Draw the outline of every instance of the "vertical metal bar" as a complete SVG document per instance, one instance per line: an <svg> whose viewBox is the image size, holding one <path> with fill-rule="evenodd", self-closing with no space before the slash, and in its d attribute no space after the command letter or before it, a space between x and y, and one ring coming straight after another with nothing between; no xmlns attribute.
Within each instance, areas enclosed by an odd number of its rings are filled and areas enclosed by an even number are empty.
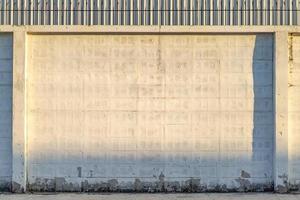
<svg viewBox="0 0 300 200"><path fill-rule="evenodd" d="M81 24L84 25L86 25L86 0L82 0L82 4L83 10L82 20Z"/></svg>
<svg viewBox="0 0 300 200"><path fill-rule="evenodd" d="M239 25L244 25L244 19L245 21L244 14L244 10L245 12L244 5L244 0L240 0L240 8L239 6L240 12L239 10L240 14L240 18Z"/></svg>
<svg viewBox="0 0 300 200"><path fill-rule="evenodd" d="M148 13L148 23L147 21L148 25L151 25L151 19L152 21L151 16L152 18L151 13L151 0L149 0L147 4L148 8L147 7Z"/></svg>
<svg viewBox="0 0 300 200"><path fill-rule="evenodd" d="M225 25L225 13L226 15L225 8L225 0L220 0L221 5L220 9L221 7L221 12L220 16L221 20L221 25Z"/></svg>
<svg viewBox="0 0 300 200"><path fill-rule="evenodd" d="M274 4L273 0L270 0L269 7L269 25L273 25L273 2Z"/></svg>
<svg viewBox="0 0 300 200"><path fill-rule="evenodd" d="M287 25L288 21L288 6L289 8L288 4L288 0L284 0L284 6L285 16L284 25Z"/></svg>
<svg viewBox="0 0 300 200"><path fill-rule="evenodd" d="M23 8L22 12L23 14L23 18L21 24L22 25L26 25L27 15L27 0L24 0L23 3L23 7L21 8Z"/></svg>
<svg viewBox="0 0 300 200"><path fill-rule="evenodd" d="M11 18L12 23L10 24L14 25L16 24L17 26L18 22L18 11L17 13L18 7L17 7L18 5L16 0L11 0L13 5L12 6L12 20Z"/></svg>
<svg viewBox="0 0 300 200"><path fill-rule="evenodd" d="M97 17L98 25L101 25L101 23L102 17L101 19L102 13L102 5L101 7L102 1L98 0L97 1L97 6L98 4L97 9L98 9L97 12Z"/></svg>
<svg viewBox="0 0 300 200"><path fill-rule="evenodd" d="M196 0L195 9L196 9L195 14L195 21L196 19L195 25L200 25L199 17L199 13L200 7L199 8L200 0Z"/></svg>
<svg viewBox="0 0 300 200"><path fill-rule="evenodd" d="M54 12L53 11L54 7L53 3L54 5L54 0L49 0L51 1L50 4L51 2L50 7L50 25L53 25L54 19Z"/></svg>
<svg viewBox="0 0 300 200"><path fill-rule="evenodd" d="M284 18L285 13L284 10L285 0L281 0L280 11L280 16L281 14L280 18L281 16L280 24L283 25L284 25L285 17Z"/></svg>
<svg viewBox="0 0 300 200"><path fill-rule="evenodd" d="M13 25L13 17L14 11L13 13L14 10L14 6L13 8L14 3L13 0L10 0L9 5L10 5L9 8L10 9L9 14L9 24L12 25Z"/></svg>
<svg viewBox="0 0 300 200"><path fill-rule="evenodd" d="M104 15L103 16L103 25L107 25L107 17L108 19L107 14L107 0L103 0Z"/></svg>
<svg viewBox="0 0 300 200"><path fill-rule="evenodd" d="M47 25L50 25L51 17L51 11L50 13L51 9L51 7L50 3L51 5L51 0L47 0ZM34 14L34 18L35 18L36 14ZM34 6L34 10L36 7L37 6ZM34 19L34 22L35 22L36 19ZM35 11L34 13L36 13Z"/></svg>
<svg viewBox="0 0 300 200"><path fill-rule="evenodd" d="M33 0L30 0L30 24L28 25L33 25L33 9L34 7Z"/></svg>
<svg viewBox="0 0 300 200"><path fill-rule="evenodd" d="M190 0L186 0L185 9L185 14L186 20L185 21L185 25L189 25L189 12L190 14L189 10Z"/></svg>
<svg viewBox="0 0 300 200"><path fill-rule="evenodd" d="M1 2L1 14L0 12L1 20L0 18L1 22L0 20L2 26L3 25L5 24L5 0L1 0L0 4Z"/></svg>
<svg viewBox="0 0 300 200"><path fill-rule="evenodd" d="M45 25L46 23L47 25L47 2L46 1L48 0L42 0L41 3L41 7L43 11L41 15L41 24Z"/></svg>
<svg viewBox="0 0 300 200"><path fill-rule="evenodd" d="M235 20L234 24L236 25L239 25L239 20L241 19L240 16L239 1L240 0L235 0L235 7L234 5L235 9L234 7L235 11L235 19L234 22Z"/></svg>
<svg viewBox="0 0 300 200"><path fill-rule="evenodd" d="M162 3L161 4L163 11L162 12L162 16L161 14L162 18L161 23L162 25L166 25L166 0L161 0Z"/></svg>
<svg viewBox="0 0 300 200"><path fill-rule="evenodd" d="M98 20L100 25L103 25L104 23L103 24L104 20L103 22L104 18L104 0L98 0L99 2L99 7L100 11L99 12L99 17L98 15L99 19L100 20Z"/></svg>
<svg viewBox="0 0 300 200"><path fill-rule="evenodd" d="M141 0L137 0L138 2L138 25L142 25L142 4Z"/></svg>
<svg viewBox="0 0 300 200"><path fill-rule="evenodd" d="M266 4L265 0L261 0L262 4L262 25L266 25L266 17L267 19L266 14L266 9L265 8Z"/></svg>
<svg viewBox="0 0 300 200"><path fill-rule="evenodd" d="M90 25L90 21L91 11L91 6L90 8L91 3L90 5L91 0L86 0L86 25Z"/></svg>
<svg viewBox="0 0 300 200"><path fill-rule="evenodd" d="M129 0L129 11L130 9L129 16L129 25L133 25L133 0ZM151 11L151 6L150 9ZM151 23L151 20L150 21Z"/></svg>
<svg viewBox="0 0 300 200"><path fill-rule="evenodd" d="M12 12L11 16L12 16L11 21L12 23L10 24L14 25L17 24L18 19L17 6L17 1L15 0L11 0L12 11L10 12Z"/></svg>
<svg viewBox="0 0 300 200"><path fill-rule="evenodd" d="M208 0L203 0L203 25L206 25L206 1Z"/></svg>
<svg viewBox="0 0 300 200"><path fill-rule="evenodd" d="M287 25L293 25L293 12L292 14L293 6L293 1L291 0L289 0L289 24Z"/></svg>
<svg viewBox="0 0 300 200"><path fill-rule="evenodd" d="M239 19L237 23L237 25L242 25L243 23L243 0L237 0L238 2L238 12L237 10L238 14L238 19Z"/></svg>
<svg viewBox="0 0 300 200"><path fill-rule="evenodd" d="M112 22L113 20L113 25L117 25L117 0L113 0L113 19Z"/></svg>
<svg viewBox="0 0 300 200"><path fill-rule="evenodd" d="M260 13L259 10L260 12L259 5L259 1L261 0L255 0L256 17L255 24L255 25L259 25L260 19Z"/></svg>
<svg viewBox="0 0 300 200"><path fill-rule="evenodd" d="M81 7L81 0L75 0L76 2L76 8L75 6L76 12L75 10L76 14L76 25L80 25L81 23L82 14Z"/></svg>
<svg viewBox="0 0 300 200"><path fill-rule="evenodd" d="M296 21L296 25L300 25L300 0L295 0L297 1L296 4L296 16L297 20Z"/></svg>
<svg viewBox="0 0 300 200"><path fill-rule="evenodd" d="M249 25L253 25L254 13L253 7L254 3L254 0L248 0L250 1L249 6L249 14L250 18L249 23L250 21Z"/></svg>
<svg viewBox="0 0 300 200"><path fill-rule="evenodd" d="M278 17L277 9L278 5L277 5L279 0L272 0L274 1L273 4L273 16L274 20L272 21L274 21L273 25L277 25Z"/></svg>
<svg viewBox="0 0 300 200"><path fill-rule="evenodd" d="M94 25L94 0L90 0L90 24L93 25Z"/></svg>
<svg viewBox="0 0 300 200"><path fill-rule="evenodd" d="M131 5L133 10L132 17L132 25L137 25L138 23L138 0L132 0L132 4Z"/></svg>
<svg viewBox="0 0 300 200"><path fill-rule="evenodd" d="M37 3L37 7L36 5L37 12L36 10L37 14L36 25L38 25L42 24L42 17L41 16L43 11L42 2L41 1L43 0L38 0Z"/></svg>
<svg viewBox="0 0 300 200"><path fill-rule="evenodd" d="M222 21L221 22L222 18L221 16L222 14L222 4L221 0L217 0L217 9L216 7L217 11L217 25L221 25Z"/></svg>
<svg viewBox="0 0 300 200"><path fill-rule="evenodd" d="M4 7L3 5L4 9L4 18L3 16L4 23L2 24L6 25L7 23L7 11L8 13L7 8L7 0L4 0Z"/></svg>
<svg viewBox="0 0 300 200"><path fill-rule="evenodd" d="M157 0L157 10L158 8L157 17L157 25L160 26L161 25L160 21L161 23L161 0Z"/></svg>
<svg viewBox="0 0 300 200"><path fill-rule="evenodd" d="M192 16L192 25L197 25L197 11L198 1L196 0L192 0L192 11L193 9Z"/></svg>
<svg viewBox="0 0 300 200"><path fill-rule="evenodd" d="M70 25L74 25L76 21L76 13L77 15L76 7L77 5L76 0L71 0L70 3L70 7L69 5L70 9L70 13L71 11L70 16Z"/></svg>
<svg viewBox="0 0 300 200"><path fill-rule="evenodd" d="M56 0L58 1L57 4L58 2L57 7L58 11L57 16L58 20L57 21L58 25L61 25L62 24L61 21L62 14L61 9L62 9L61 6L61 0Z"/></svg>
<svg viewBox="0 0 300 200"><path fill-rule="evenodd" d="M63 0L63 15L64 13L63 18L63 24L66 25L66 23L67 19L66 21L67 12L66 7L67 7L66 3L67 5L67 0Z"/></svg>
<svg viewBox="0 0 300 200"><path fill-rule="evenodd" d="M118 0L118 13L119 17L118 21L118 25L122 25L122 19L123 21L122 14L122 0Z"/></svg>
<svg viewBox="0 0 300 200"><path fill-rule="evenodd" d="M198 14L197 19L198 17L197 21L198 19L198 24L196 25L202 25L201 19L202 21L202 15L201 17L202 12L201 7L202 9L201 5L202 7L202 0L197 0L198 1L197 12L197 16ZM180 15L179 16L180 18Z"/></svg>
<svg viewBox="0 0 300 200"><path fill-rule="evenodd" d="M188 7L189 11L188 14L189 12L189 25L192 25L192 20L193 18L192 13L194 13L190 10L192 10L192 4L193 6L192 0L189 0L189 9Z"/></svg>
<svg viewBox="0 0 300 200"><path fill-rule="evenodd" d="M277 0L277 6L276 4L277 8L276 6L277 20L276 25L280 25L281 23L281 14L280 10L281 6L281 1L283 0Z"/></svg>
<svg viewBox="0 0 300 200"><path fill-rule="evenodd" d="M296 1L294 0L292 0L292 12L291 10L292 18L292 22L291 23L292 25L296 25L295 21L296 22L295 8L296 10Z"/></svg>
<svg viewBox="0 0 300 200"><path fill-rule="evenodd" d="M57 0L53 0L53 24L56 25L59 23L57 21L58 17L58 1Z"/></svg>
<svg viewBox="0 0 300 200"><path fill-rule="evenodd" d="M228 24L233 25L234 25L235 16L234 18L235 14L235 0L230 0L230 7L229 5L230 13L230 23Z"/></svg>
<svg viewBox="0 0 300 200"><path fill-rule="evenodd" d="M141 13L140 11L141 17L141 25L146 25L146 22L145 24L146 20L146 13L145 9L146 3L144 0L140 0L140 5Z"/></svg>
<svg viewBox="0 0 300 200"><path fill-rule="evenodd" d="M283 0L282 9L282 24L285 25L286 25L286 17L287 19L286 15L287 11L286 13L286 4L287 6L286 0Z"/></svg>
<svg viewBox="0 0 300 200"><path fill-rule="evenodd" d="M129 20L130 16L129 9L129 4L130 6L129 0L125 0L125 25L128 25Z"/></svg>
<svg viewBox="0 0 300 200"><path fill-rule="evenodd" d="M274 25L280 24L278 22L279 20L279 16L277 8L278 9L279 0L274 0L274 8L273 6L274 12Z"/></svg>
<svg viewBox="0 0 300 200"><path fill-rule="evenodd" d="M183 11L184 9L184 16L183 14L184 18L184 25L187 25L187 0L184 0L184 6Z"/></svg>
<svg viewBox="0 0 300 200"><path fill-rule="evenodd" d="M94 8L94 23L97 25L99 25L99 0L94 0L95 7Z"/></svg>
<svg viewBox="0 0 300 200"><path fill-rule="evenodd" d="M288 21L288 6L289 8L288 4L288 0L284 0L284 9L283 9L285 13L284 17L285 15L284 25L287 25Z"/></svg>
<svg viewBox="0 0 300 200"><path fill-rule="evenodd" d="M199 1L195 0L193 2L192 10L193 8L193 24L191 25L197 25L197 12L198 2Z"/></svg>
<svg viewBox="0 0 300 200"><path fill-rule="evenodd" d="M1 18L1 24L4 25L5 25L5 11L6 13L5 8L6 10L5 1L7 0L1 0L1 14L0 12Z"/></svg>
<svg viewBox="0 0 300 200"><path fill-rule="evenodd" d="M210 17L209 21L209 25L213 25L213 0L209 0L209 19Z"/></svg>
<svg viewBox="0 0 300 200"><path fill-rule="evenodd" d="M2 16L4 12L3 7L3 2L4 1L0 0L0 25L4 25L3 24L2 22L3 18Z"/></svg>
<svg viewBox="0 0 300 200"><path fill-rule="evenodd" d="M199 0L195 0L195 6L194 4L195 14L195 20L194 25L199 25ZM177 6L178 8L178 5Z"/></svg>
<svg viewBox="0 0 300 200"><path fill-rule="evenodd" d="M166 20L165 24L166 22L166 25L170 25L170 0L166 0L165 3L166 1L166 15L165 20Z"/></svg>
<svg viewBox="0 0 300 200"><path fill-rule="evenodd" d="M223 25L228 25L229 23L229 14L230 10L229 5L230 4L229 1L231 0L224 0L224 18L225 24Z"/></svg>
<svg viewBox="0 0 300 200"><path fill-rule="evenodd" d="M40 0L34 0L34 6L33 7L34 11L33 14L34 12L33 19L33 25L37 25L38 21L38 1Z"/></svg>
<svg viewBox="0 0 300 200"><path fill-rule="evenodd" d="M113 25L113 0L109 0L109 25Z"/></svg>
<svg viewBox="0 0 300 200"><path fill-rule="evenodd" d="M219 0L219 8L218 6L219 12L219 24L217 25L223 25L224 15L223 17L224 10L223 6L224 4L224 0Z"/></svg>
<svg viewBox="0 0 300 200"><path fill-rule="evenodd" d="M257 6L256 4L257 14L257 20L256 25L261 25L261 16L262 18L261 13L261 0L256 0L257 2L256 1Z"/></svg>

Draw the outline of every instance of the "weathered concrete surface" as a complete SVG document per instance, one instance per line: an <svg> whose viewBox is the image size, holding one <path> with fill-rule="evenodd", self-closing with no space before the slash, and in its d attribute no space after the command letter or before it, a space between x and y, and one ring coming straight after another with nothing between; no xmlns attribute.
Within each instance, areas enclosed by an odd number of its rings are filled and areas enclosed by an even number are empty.
<svg viewBox="0 0 300 200"><path fill-rule="evenodd" d="M272 169L273 165L273 87L272 83L273 49L273 36L266 34L251 35L64 35L28 35L27 70L27 105L28 189L36 191L169 191L197 192L202 191L264 191L273 189Z"/></svg>
<svg viewBox="0 0 300 200"><path fill-rule="evenodd" d="M26 65L25 61L26 57L25 55L26 43L26 33L22 31L15 31L13 34L13 50L14 54L13 63L13 122L12 134L13 136L12 149L13 153L12 164L12 172L13 170L12 179L12 192L22 192L26 190L26 144L27 137L26 126L26 112L25 114L26 106L25 104L26 100L26 92L25 87L26 81L25 77L26 73L25 69Z"/></svg>
<svg viewBox="0 0 300 200"><path fill-rule="evenodd" d="M25 66L24 62L25 58L25 44L27 45L25 38L26 31L31 34L54 34L58 33L62 34L71 33L82 34L86 33L91 34L144 34L175 34L179 33L184 34L228 34L233 33L237 34L262 33L275 33L275 38L278 32L284 32L284 34L300 32L300 27L278 27L274 26L266 27L171 27L134 27L82 26L63 26L59 27L47 26L1 26L0 31L9 33L14 32L15 36L17 32L21 32L22 37L17 37L13 40L17 42L13 45L20 50L14 52L14 61L20 66L13 70L19 72L14 74L14 105L17 109L14 108L14 122L13 126L14 130L14 140L13 169L14 178L17 182L12 183L16 189L20 188L24 188L26 181L26 139L25 123L27 119L24 115L25 107ZM288 173L274 173L276 177L273 177L276 183L282 182L294 190L299 188L297 171L298 169L298 146L297 141L299 141L297 137L297 122L299 121L297 117L297 110L292 110L298 106L293 99L297 99L298 92L290 90L288 92L293 98L288 101L290 123L289 121L288 142L282 140L284 145L278 145L280 136L275 138L276 151L285 153L277 156L275 151L274 154L275 161L285 160L289 157L288 162L273 162L274 169L278 167L285 170L288 165ZM40 179L35 179L39 182L46 183L50 185L58 191L60 191L64 188L70 188L69 180L74 180L71 178L60 177L48 177ZM239 188L249 188L249 181L254 175L250 172L241 168L238 177L234 177L234 182L244 186ZM297 67L292 67L293 60L293 56L290 56L290 68L292 72L289 75L289 87L293 89L294 84L297 85ZM159 189L163 186L162 182L171 182L172 188L178 188L179 183L175 182L169 181L165 175L161 176L158 172L154 182ZM274 62L276 71L278 68L276 63L279 55L283 60L288 50L280 46L274 49L273 55L275 55ZM132 187L140 191L143 185L150 186L148 180L144 181L135 177L130 180ZM89 181L95 178L88 177L88 181L76 181L75 187L71 185L74 190L80 188L86 189L94 186ZM109 177L101 183L106 188L115 190L116 182L114 178ZM82 179L86 178L84 167L78 166L72 172ZM274 98L278 99L280 95L282 100L275 108L285 107L287 96L275 94ZM276 91L277 85L281 85L282 91L287 91L287 85L277 80L277 77L273 77L275 85L274 94ZM192 180L186 179L181 182L185 185L193 185L189 188L195 189L194 185L198 183L199 179ZM286 123L286 118L282 119L281 115L275 110L278 121L278 125ZM279 66L283 73L289 70L285 63ZM6 182L2 182L3 189L10 187L10 183ZM224 188L220 184L216 188ZM295 47L296 55L299 50ZM291 44L289 52L293 48ZM283 53L277 53L278 49ZM286 138L287 134L281 134ZM249 173L251 178L247 178ZM280 134L279 130L276 134Z"/></svg>
<svg viewBox="0 0 300 200"><path fill-rule="evenodd" d="M275 87L275 110L276 114L275 123L275 130L274 134L275 140L275 149L274 153L275 161L274 178L275 186L275 190L279 192L283 193L288 191L288 175L289 171L288 166L289 166L288 135L288 90L288 52L288 34L285 32L277 32L275 35L275 52L274 56L276 61L275 62L274 69L277 69L274 71Z"/></svg>
<svg viewBox="0 0 300 200"><path fill-rule="evenodd" d="M74 194L55 194L49 193L42 195L35 194L33 195L29 194L21 195L0 195L0 200L134 200L177 200L175 199L182 200L300 200L300 195L290 194L283 195L268 193L226 193L228 194L223 193L189 194L122 194L115 193L113 194L106 193L102 194L80 194L82 193Z"/></svg>
<svg viewBox="0 0 300 200"><path fill-rule="evenodd" d="M12 47L13 43L12 38L12 34L0 34L0 190L10 190L10 185L12 174L12 133L11 135L12 129L12 60L13 56Z"/></svg>
<svg viewBox="0 0 300 200"><path fill-rule="evenodd" d="M289 69L288 85L289 99L288 97L289 121L289 179L289 183L291 188L300 190L300 108L299 104L300 100L300 37L294 35L289 37L289 64L288 71Z"/></svg>

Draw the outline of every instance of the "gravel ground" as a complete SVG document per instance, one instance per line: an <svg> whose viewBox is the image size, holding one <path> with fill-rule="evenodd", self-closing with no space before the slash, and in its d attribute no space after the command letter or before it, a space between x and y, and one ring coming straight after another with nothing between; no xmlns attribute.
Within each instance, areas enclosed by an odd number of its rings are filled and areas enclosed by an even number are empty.
<svg viewBox="0 0 300 200"><path fill-rule="evenodd" d="M286 194L260 193L214 193L192 194L135 194L131 193L129 194L119 193L109 194L107 193L99 194L63 193L58 194L50 193L44 193L40 194L0 194L0 200L169 200L173 199L177 200L300 200L300 194Z"/></svg>

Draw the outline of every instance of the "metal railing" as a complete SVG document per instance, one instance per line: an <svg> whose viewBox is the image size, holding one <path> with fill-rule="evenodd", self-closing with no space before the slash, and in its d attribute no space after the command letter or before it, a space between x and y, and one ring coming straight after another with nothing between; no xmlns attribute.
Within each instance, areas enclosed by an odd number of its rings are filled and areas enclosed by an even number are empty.
<svg viewBox="0 0 300 200"><path fill-rule="evenodd" d="M300 25L300 0L0 0L0 25Z"/></svg>

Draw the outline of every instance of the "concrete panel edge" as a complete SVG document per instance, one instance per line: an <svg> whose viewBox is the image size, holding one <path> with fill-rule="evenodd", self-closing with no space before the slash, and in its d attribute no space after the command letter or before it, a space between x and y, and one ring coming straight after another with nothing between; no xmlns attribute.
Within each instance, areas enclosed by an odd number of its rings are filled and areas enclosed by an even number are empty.
<svg viewBox="0 0 300 200"><path fill-rule="evenodd" d="M25 94L25 61L26 57L25 53L26 43L26 33L23 31L14 31L13 36L13 125L12 129L13 139L12 143L13 149L13 156L12 185L12 192L16 192L18 193L26 191L26 129L25 102L26 101Z"/></svg>

